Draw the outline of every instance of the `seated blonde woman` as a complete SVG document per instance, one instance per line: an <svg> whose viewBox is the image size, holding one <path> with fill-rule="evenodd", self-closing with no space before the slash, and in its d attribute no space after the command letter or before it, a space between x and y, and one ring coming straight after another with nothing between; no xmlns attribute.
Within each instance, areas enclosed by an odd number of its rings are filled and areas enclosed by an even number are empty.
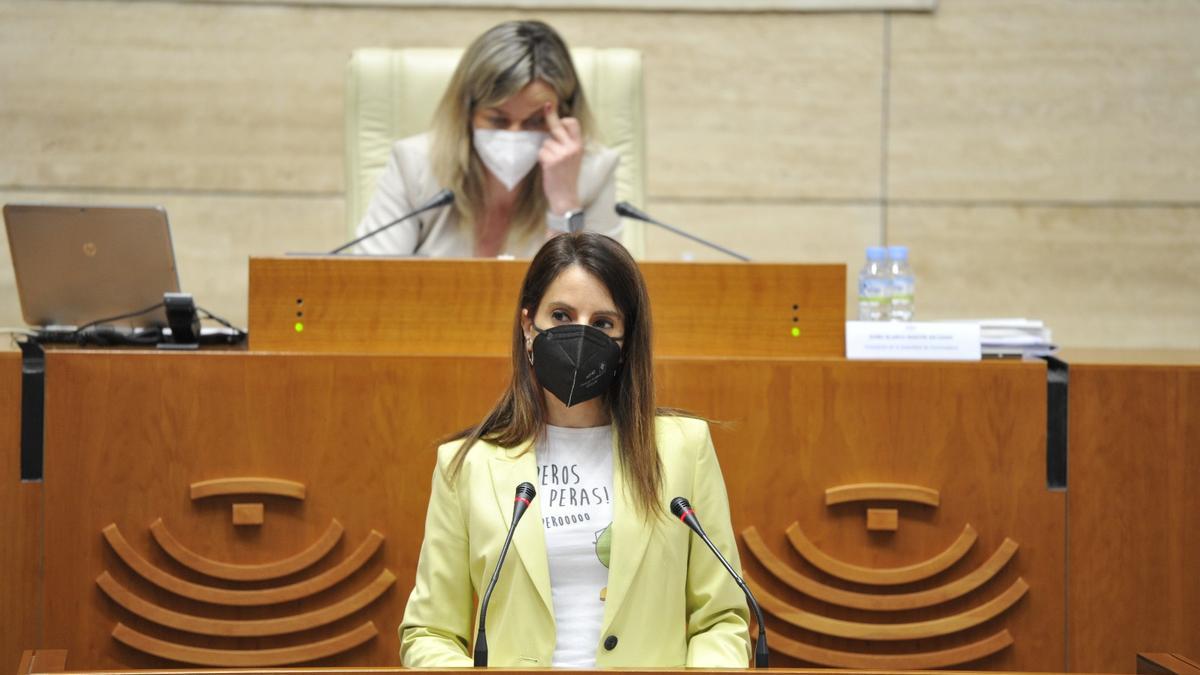
<svg viewBox="0 0 1200 675"><path fill-rule="evenodd" d="M454 191L455 203L401 223L359 244L359 253L448 257L531 257L548 237L564 231L588 229L619 238L620 222L614 212L618 153L591 142L593 122L566 44L550 26L538 21L511 21L488 30L467 48L437 109L431 132L398 141L357 232L359 237L388 224L423 204L443 189Z"/></svg>

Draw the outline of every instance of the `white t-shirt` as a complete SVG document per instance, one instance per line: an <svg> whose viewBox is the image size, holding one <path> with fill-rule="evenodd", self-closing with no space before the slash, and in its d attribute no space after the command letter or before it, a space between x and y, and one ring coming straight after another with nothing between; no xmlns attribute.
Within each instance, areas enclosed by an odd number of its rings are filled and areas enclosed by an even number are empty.
<svg viewBox="0 0 1200 675"><path fill-rule="evenodd" d="M571 428L548 426L545 440L536 449L539 478L538 495L545 533L557 640L551 667L593 668L600 637L607 584L611 536L613 481L613 427Z"/></svg>

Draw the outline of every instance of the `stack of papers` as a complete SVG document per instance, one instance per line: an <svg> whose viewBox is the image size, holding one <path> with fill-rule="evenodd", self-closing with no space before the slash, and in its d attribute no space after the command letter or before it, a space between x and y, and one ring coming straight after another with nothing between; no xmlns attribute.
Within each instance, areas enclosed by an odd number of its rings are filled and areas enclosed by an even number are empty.
<svg viewBox="0 0 1200 675"><path fill-rule="evenodd" d="M968 320L980 325L981 345L984 356L1034 356L1054 354L1058 347L1053 344L1051 331L1042 321L1023 318L999 318Z"/></svg>

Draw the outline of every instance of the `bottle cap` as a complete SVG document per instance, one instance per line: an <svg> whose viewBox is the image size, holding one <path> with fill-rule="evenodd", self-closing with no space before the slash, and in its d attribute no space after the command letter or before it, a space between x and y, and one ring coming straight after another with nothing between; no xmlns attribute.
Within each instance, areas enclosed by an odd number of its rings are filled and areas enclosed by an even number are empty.
<svg viewBox="0 0 1200 675"><path fill-rule="evenodd" d="M881 261L885 259L887 254L885 248L881 246L871 246L866 249L867 260L872 261Z"/></svg>
<svg viewBox="0 0 1200 675"><path fill-rule="evenodd" d="M908 259L908 247L899 245L888 247L888 254L891 259L905 261Z"/></svg>

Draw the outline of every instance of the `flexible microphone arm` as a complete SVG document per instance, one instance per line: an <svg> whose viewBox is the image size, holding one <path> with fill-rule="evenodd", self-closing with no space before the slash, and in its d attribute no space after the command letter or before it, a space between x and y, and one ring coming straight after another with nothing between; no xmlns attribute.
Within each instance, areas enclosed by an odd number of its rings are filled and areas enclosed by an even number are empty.
<svg viewBox="0 0 1200 675"><path fill-rule="evenodd" d="M443 189L423 205L412 211L366 234L340 246L330 251L329 255L334 255L382 232L402 222L427 211L451 204L454 200L454 193L447 189Z"/></svg>
<svg viewBox="0 0 1200 675"><path fill-rule="evenodd" d="M491 579L486 589L480 604L480 612L474 651L474 667L487 667L488 661L488 649L486 637L486 615L492 593L498 581L501 569L514 532L517 525L535 496L536 492L532 484L528 482L522 482L516 489L512 521L502 547Z"/></svg>
<svg viewBox="0 0 1200 675"><path fill-rule="evenodd" d="M705 533L687 499L683 497L676 497L670 503L671 512L700 537L729 573L744 593L755 614L758 625L758 636L755 647L755 669L768 668L769 650L767 643L765 624L764 618L760 607L742 578L732 567Z"/></svg>
<svg viewBox="0 0 1200 675"><path fill-rule="evenodd" d="M620 216L630 218L652 224L735 258L748 263L750 258L734 251L657 220L633 206L627 202L622 201L615 205L615 211Z"/></svg>

